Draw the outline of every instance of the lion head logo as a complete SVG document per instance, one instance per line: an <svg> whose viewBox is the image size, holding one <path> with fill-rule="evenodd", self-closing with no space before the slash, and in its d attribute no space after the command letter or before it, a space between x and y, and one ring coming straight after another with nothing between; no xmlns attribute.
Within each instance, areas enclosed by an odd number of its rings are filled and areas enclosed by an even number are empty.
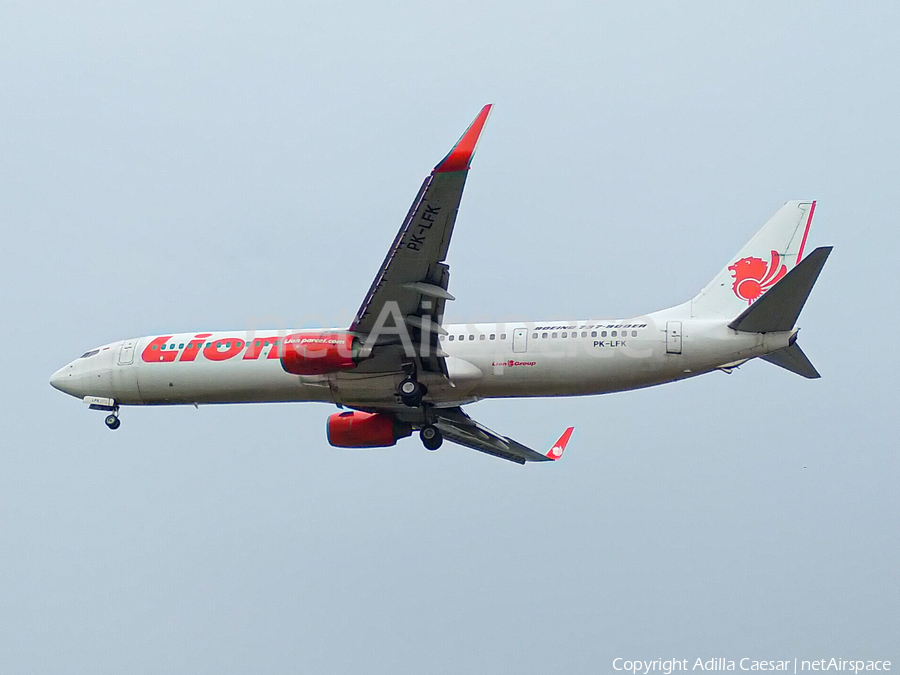
<svg viewBox="0 0 900 675"><path fill-rule="evenodd" d="M734 275L733 291L735 295L751 304L788 273L785 265L781 263L781 255L776 251L772 249L770 263L755 257L746 257L739 260L727 268Z"/></svg>

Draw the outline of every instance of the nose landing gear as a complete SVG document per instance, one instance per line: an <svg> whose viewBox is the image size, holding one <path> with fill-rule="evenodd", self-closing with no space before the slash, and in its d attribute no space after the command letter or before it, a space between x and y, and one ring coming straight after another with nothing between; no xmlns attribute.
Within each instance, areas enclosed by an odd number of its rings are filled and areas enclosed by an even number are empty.
<svg viewBox="0 0 900 675"><path fill-rule="evenodd" d="M108 428L112 430L118 429L121 423L118 417L119 407L116 401L110 398L94 397L86 397L85 402L89 404L89 409L104 411L109 413L105 419L105 423Z"/></svg>

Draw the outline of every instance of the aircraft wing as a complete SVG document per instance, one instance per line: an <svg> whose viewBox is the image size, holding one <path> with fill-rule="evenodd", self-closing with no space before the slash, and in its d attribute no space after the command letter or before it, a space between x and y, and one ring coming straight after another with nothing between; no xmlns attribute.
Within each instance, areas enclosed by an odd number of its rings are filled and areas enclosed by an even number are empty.
<svg viewBox="0 0 900 675"><path fill-rule="evenodd" d="M570 426L546 453L536 451L512 439L500 435L475 421L459 408L435 409L433 423L440 431L445 439L481 452L521 464L530 461L554 461L561 458L574 428Z"/></svg>
<svg viewBox="0 0 900 675"><path fill-rule="evenodd" d="M447 374L443 356L438 346L438 336L446 332L440 327L446 301L454 299L447 291L449 283L449 266L444 264L468 171L480 135L490 113L491 105L486 105L447 155L424 181L350 328L355 333L367 335L365 346L398 345L408 336L408 343L402 345L407 354L411 349L420 360L420 367L425 370Z"/></svg>

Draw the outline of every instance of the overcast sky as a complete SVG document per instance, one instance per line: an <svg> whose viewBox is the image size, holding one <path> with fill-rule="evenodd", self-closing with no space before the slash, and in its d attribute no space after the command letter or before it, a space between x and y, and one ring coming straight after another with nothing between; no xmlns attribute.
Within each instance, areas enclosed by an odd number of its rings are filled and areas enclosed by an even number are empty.
<svg viewBox="0 0 900 675"><path fill-rule="evenodd" d="M5 243L0 275L3 428L0 434L0 673L606 673L616 658L890 659L900 668L897 358L899 5L892 3L644 3L158 2L3 3L0 8L0 219ZM452 305L446 319L624 317L676 304L697 292L786 199L819 199L809 246L836 246L801 318L801 344L824 378L811 382L762 362L655 389L592 398L479 402L468 409L480 421L531 446L547 447L567 424L577 427L563 462L521 467L448 444L432 454L413 438L386 450L330 449L323 422L335 408L319 404L123 409L121 430L106 430L102 415L48 386L49 374L91 347L119 339L162 332L245 328L250 317L275 314L291 324L346 323L361 301L422 180L487 102L496 104L473 163L450 251Z"/></svg>

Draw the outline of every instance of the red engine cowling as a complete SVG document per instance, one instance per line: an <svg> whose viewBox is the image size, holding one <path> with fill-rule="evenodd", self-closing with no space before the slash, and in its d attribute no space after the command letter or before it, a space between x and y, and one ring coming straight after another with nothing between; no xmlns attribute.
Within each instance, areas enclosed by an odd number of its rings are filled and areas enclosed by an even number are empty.
<svg viewBox="0 0 900 675"><path fill-rule="evenodd" d="M330 415L327 422L327 437L330 444L336 447L352 448L383 447L395 445L397 439L412 435L412 430L410 425L397 420L391 415L379 413L369 413L357 411L349 411Z"/></svg>
<svg viewBox="0 0 900 675"><path fill-rule="evenodd" d="M360 361L359 353L360 347L358 338L348 333L310 333L293 333L285 338L281 360L282 368L289 373L299 375L316 375L330 373L355 367Z"/></svg>

